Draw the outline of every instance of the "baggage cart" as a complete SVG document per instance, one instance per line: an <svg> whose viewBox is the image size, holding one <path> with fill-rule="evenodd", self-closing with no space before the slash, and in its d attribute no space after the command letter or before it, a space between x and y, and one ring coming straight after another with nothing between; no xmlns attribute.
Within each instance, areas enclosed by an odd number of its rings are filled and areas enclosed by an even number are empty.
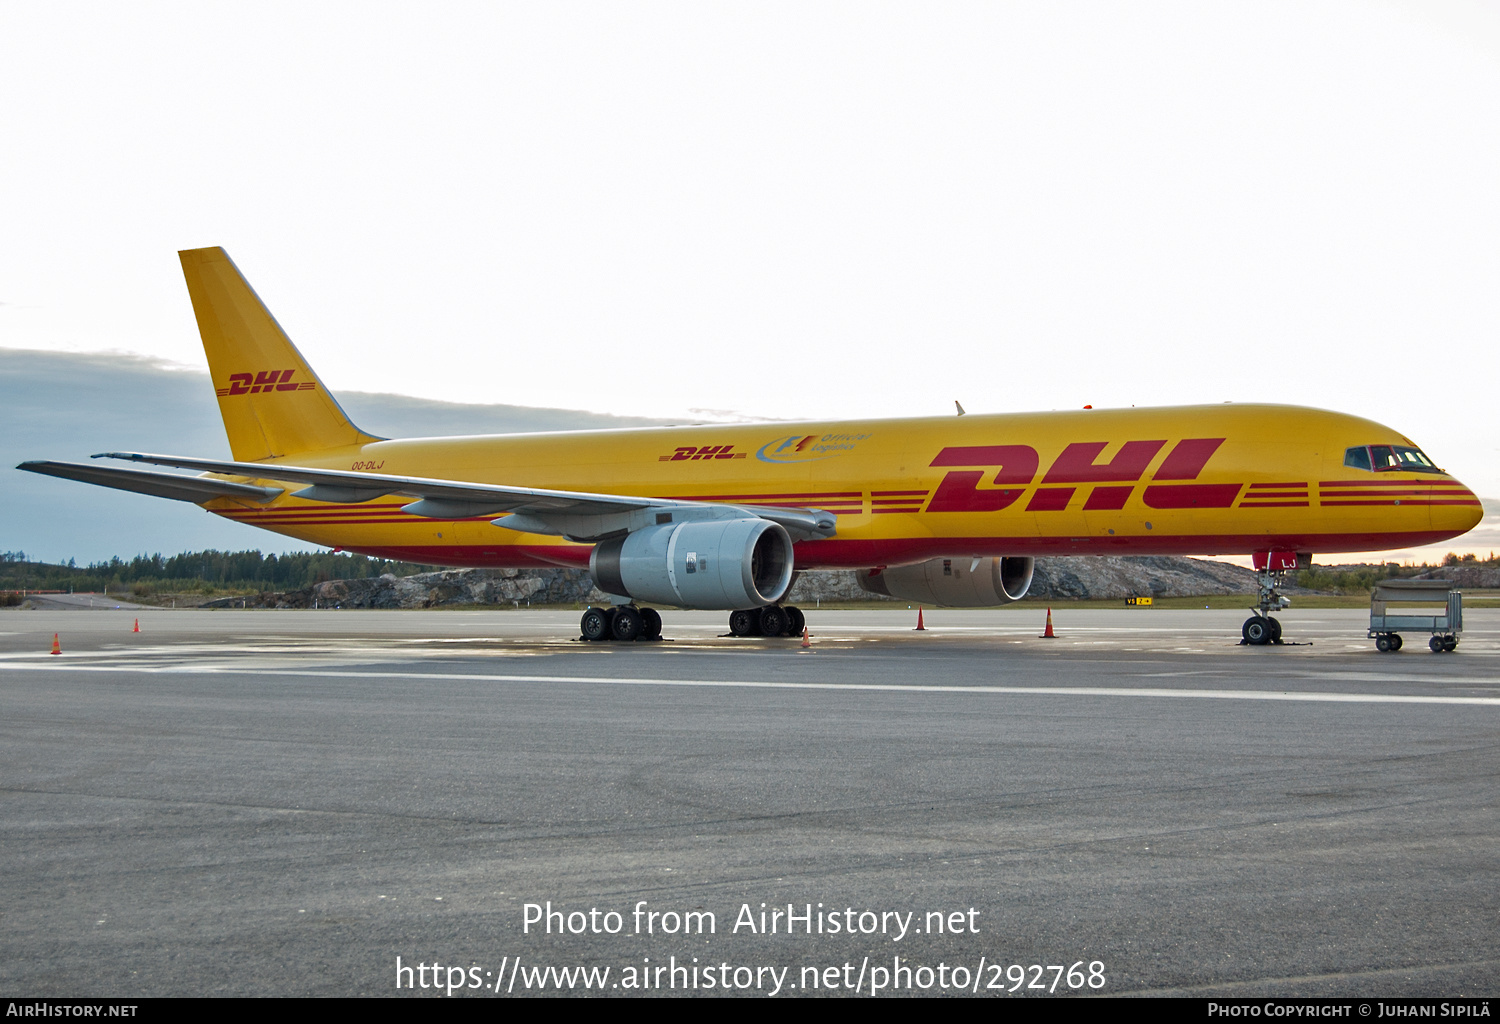
<svg viewBox="0 0 1500 1024"><path fill-rule="evenodd" d="M1398 651L1402 645L1401 632L1419 632L1430 634L1428 646L1433 653L1451 652L1456 648L1462 628L1462 594L1447 580L1387 579L1378 583L1372 592L1370 623L1368 637L1375 640L1376 648L1382 652ZM1430 607L1404 607L1423 604ZM1404 606L1391 609L1392 603Z"/></svg>

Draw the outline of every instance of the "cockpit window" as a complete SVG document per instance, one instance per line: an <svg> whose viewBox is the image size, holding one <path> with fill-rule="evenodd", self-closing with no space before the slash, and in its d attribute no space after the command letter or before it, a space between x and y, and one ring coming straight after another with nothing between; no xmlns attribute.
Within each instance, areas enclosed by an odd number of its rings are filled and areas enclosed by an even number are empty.
<svg viewBox="0 0 1500 1024"><path fill-rule="evenodd" d="M1411 472L1442 473L1419 448L1389 445L1370 445L1350 448L1346 450L1344 466L1376 472Z"/></svg>

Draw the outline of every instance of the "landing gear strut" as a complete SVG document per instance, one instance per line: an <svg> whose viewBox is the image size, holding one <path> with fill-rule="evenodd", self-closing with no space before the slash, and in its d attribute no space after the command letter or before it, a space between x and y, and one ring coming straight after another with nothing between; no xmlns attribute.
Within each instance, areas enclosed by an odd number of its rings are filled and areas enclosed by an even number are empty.
<svg viewBox="0 0 1500 1024"><path fill-rule="evenodd" d="M657 640L661 639L662 621L656 609L636 607L630 604L611 608L590 607L583 614L580 624L582 639L589 641L614 640L624 642L639 640Z"/></svg>
<svg viewBox="0 0 1500 1024"><path fill-rule="evenodd" d="M1280 622L1269 615L1271 611L1290 607L1290 599L1280 594L1277 588L1285 582L1286 572L1282 570L1272 570L1268 568L1257 573L1259 589L1257 606L1251 609L1255 614L1244 622L1242 629L1242 644L1253 645L1281 644L1282 628Z"/></svg>
<svg viewBox="0 0 1500 1024"><path fill-rule="evenodd" d="M762 608L738 610L731 613L729 623L731 633L736 636L799 636L805 627L805 617L802 611L794 606L771 605Z"/></svg>

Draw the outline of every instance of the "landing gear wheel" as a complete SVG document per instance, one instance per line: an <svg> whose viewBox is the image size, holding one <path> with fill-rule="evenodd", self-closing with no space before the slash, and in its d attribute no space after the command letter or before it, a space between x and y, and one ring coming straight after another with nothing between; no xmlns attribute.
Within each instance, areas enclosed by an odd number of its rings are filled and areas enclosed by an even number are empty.
<svg viewBox="0 0 1500 1024"><path fill-rule="evenodd" d="M1375 644L1378 651L1384 653L1392 650L1391 640L1389 636L1382 634L1376 638Z"/></svg>
<svg viewBox="0 0 1500 1024"><path fill-rule="evenodd" d="M1444 652L1453 652L1456 648L1458 644L1458 638L1450 636L1444 639Z"/></svg>
<svg viewBox="0 0 1500 1024"><path fill-rule="evenodd" d="M643 608L639 610L642 623L642 636L648 639L655 640L660 638L662 630L662 621L658 612L651 608Z"/></svg>
<svg viewBox="0 0 1500 1024"><path fill-rule="evenodd" d="M731 633L736 636L745 637L756 635L759 631L760 619L757 611L753 609L733 611L729 618L729 626Z"/></svg>
<svg viewBox="0 0 1500 1024"><path fill-rule="evenodd" d="M1278 619L1272 617L1267 620L1270 625L1270 643L1280 643L1282 638L1282 626Z"/></svg>
<svg viewBox="0 0 1500 1024"><path fill-rule="evenodd" d="M637 609L628 606L616 608L611 627L611 633L615 640L626 642L634 641L642 632L642 618L640 613Z"/></svg>
<svg viewBox="0 0 1500 1024"><path fill-rule="evenodd" d="M784 635L787 631L789 618L786 612L779 606L771 605L761 609L759 618L760 630L764 635L772 637Z"/></svg>
<svg viewBox="0 0 1500 1024"><path fill-rule="evenodd" d="M583 639L590 641L597 641L606 639L610 633L611 617L609 612L603 609L589 608L583 614L580 627Z"/></svg>
<svg viewBox="0 0 1500 1024"><path fill-rule="evenodd" d="M1390 649L1393 651L1399 651L1403 645L1403 641L1399 634L1390 634Z"/></svg>
<svg viewBox="0 0 1500 1024"><path fill-rule="evenodd" d="M1242 627L1242 637L1245 643L1252 645L1262 645L1270 643L1272 632L1271 620L1258 615L1245 621Z"/></svg>
<svg viewBox="0 0 1500 1024"><path fill-rule="evenodd" d="M1446 643L1442 637L1434 635L1429 639L1429 647L1433 654L1443 653L1446 648Z"/></svg>
<svg viewBox="0 0 1500 1024"><path fill-rule="evenodd" d="M788 630L789 634L795 636L799 635L803 632L806 625L805 615L800 609L794 606L785 606L783 609L789 619Z"/></svg>

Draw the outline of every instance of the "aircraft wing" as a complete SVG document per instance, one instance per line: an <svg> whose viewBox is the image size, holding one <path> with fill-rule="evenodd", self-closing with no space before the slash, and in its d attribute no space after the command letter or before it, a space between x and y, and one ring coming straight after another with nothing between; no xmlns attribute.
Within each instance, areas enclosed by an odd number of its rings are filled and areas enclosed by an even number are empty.
<svg viewBox="0 0 1500 1024"><path fill-rule="evenodd" d="M692 501L487 484L429 478L351 472L272 464L213 460L154 454L111 452L94 456L253 478L306 484L291 496L335 503L356 503L395 493L418 499L402 508L406 513L434 518L453 519L512 513L495 524L526 532L554 533L584 540L635 528L641 514L674 508L701 510L719 507ZM832 536L836 518L824 510L728 506L781 524L793 533L807 538Z"/></svg>
<svg viewBox="0 0 1500 1024"><path fill-rule="evenodd" d="M186 477L169 473L53 461L27 461L16 467L21 470L176 500L200 503L220 497L248 498L258 502L269 502L284 492L281 488L265 487L201 477Z"/></svg>

